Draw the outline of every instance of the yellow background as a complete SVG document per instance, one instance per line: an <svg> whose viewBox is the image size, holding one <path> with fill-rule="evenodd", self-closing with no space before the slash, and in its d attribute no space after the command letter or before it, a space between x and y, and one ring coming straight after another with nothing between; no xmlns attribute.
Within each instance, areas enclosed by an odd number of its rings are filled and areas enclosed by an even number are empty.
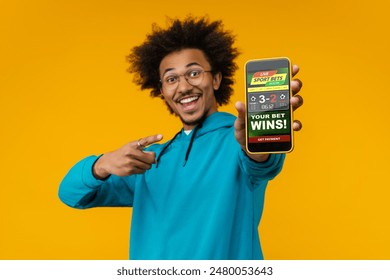
<svg viewBox="0 0 390 280"><path fill-rule="evenodd" d="M236 76L235 94L230 105L220 109L235 113L233 102L244 99L243 64L250 59L280 56L287 56L302 69L298 77L304 81L305 106L295 113L296 118L302 120L305 128L295 136L296 149L287 158L283 172L269 184L266 196L265 209L260 227L261 239L266 259L390 259L390 245L389 122L389 6L388 1L339 0L319 1L194 1L66 0L48 1L0 0L0 151L0 259L127 259L128 253L131 208L111 208L82 211L69 208L61 203L57 196L58 186L63 176L76 161L90 154L98 154L117 148L129 141L160 132L168 139L180 128L180 122L171 115L159 99L150 99L148 92L141 92L132 82L132 77L126 71L125 57L133 46L141 44L154 22L166 27L166 17L207 14L212 19L223 19L226 28L237 34L237 45L242 52L238 62L240 68ZM375 77L366 80L361 77Z"/></svg>

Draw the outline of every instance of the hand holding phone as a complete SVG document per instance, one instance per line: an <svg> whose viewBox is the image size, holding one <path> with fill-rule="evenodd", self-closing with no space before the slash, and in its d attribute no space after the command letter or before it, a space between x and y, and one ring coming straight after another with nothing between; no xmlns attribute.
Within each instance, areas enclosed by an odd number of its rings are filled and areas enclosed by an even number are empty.
<svg viewBox="0 0 390 280"><path fill-rule="evenodd" d="M245 65L246 87L246 148L248 152L252 154L271 153L285 153L293 150L293 124L292 108L290 103L291 95L290 80L291 82L291 66L289 58L269 58L271 59L250 60Z"/></svg>

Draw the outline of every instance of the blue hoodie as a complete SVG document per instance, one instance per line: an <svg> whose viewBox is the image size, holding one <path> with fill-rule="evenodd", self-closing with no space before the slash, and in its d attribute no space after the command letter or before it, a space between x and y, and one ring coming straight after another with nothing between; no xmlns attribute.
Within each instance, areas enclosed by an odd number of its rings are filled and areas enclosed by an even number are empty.
<svg viewBox="0 0 390 280"><path fill-rule="evenodd" d="M77 163L64 178L59 188L59 197L66 204L72 207L81 209L102 206L133 206L130 241L130 259L171 259L263 259L258 232L258 227L262 214L266 184L280 172L285 158L284 154L272 154L266 162L258 163L252 160L244 153L234 137L234 116L226 113L216 112L208 117L187 136L182 129L172 140L162 144L151 145L147 150L154 151L159 162L143 174L121 177L114 175L105 180L96 179L92 173L92 167L98 156L90 156Z"/></svg>

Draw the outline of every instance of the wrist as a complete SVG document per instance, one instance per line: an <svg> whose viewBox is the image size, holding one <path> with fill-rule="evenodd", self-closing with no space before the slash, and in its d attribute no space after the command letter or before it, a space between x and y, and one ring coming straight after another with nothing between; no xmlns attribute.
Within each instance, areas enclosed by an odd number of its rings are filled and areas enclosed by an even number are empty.
<svg viewBox="0 0 390 280"><path fill-rule="evenodd" d="M247 151L245 147L242 148L242 149L249 158L254 161L259 163L267 161L270 155L271 154L252 154Z"/></svg>
<svg viewBox="0 0 390 280"><path fill-rule="evenodd" d="M95 162L92 167L92 171L93 175L96 179L103 180L107 179L111 174L105 169L104 168L102 163L104 162L104 158L103 160L104 155L101 155Z"/></svg>

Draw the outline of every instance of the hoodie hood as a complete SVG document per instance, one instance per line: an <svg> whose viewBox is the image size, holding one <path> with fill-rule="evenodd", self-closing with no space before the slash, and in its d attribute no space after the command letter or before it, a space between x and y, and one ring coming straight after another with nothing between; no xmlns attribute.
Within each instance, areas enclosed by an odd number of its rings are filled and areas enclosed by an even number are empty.
<svg viewBox="0 0 390 280"><path fill-rule="evenodd" d="M170 145L175 141L180 141L184 139L186 140L190 137L190 141L187 148L185 159L183 163L183 167L185 166L187 161L188 161L192 146L194 140L208 133L221 128L228 128L233 126L235 121L236 117L231 114L223 112L215 112L209 116L201 123L196 126L187 137L184 132L184 129L182 129L169 141L163 144L162 147L161 152L158 154L156 167L158 167L159 160Z"/></svg>
<svg viewBox="0 0 390 280"><path fill-rule="evenodd" d="M234 115L228 113L222 112L215 112L209 116L201 123L199 128L196 132L196 134L195 138L196 138L220 128L225 128L232 127L236 118Z"/></svg>

